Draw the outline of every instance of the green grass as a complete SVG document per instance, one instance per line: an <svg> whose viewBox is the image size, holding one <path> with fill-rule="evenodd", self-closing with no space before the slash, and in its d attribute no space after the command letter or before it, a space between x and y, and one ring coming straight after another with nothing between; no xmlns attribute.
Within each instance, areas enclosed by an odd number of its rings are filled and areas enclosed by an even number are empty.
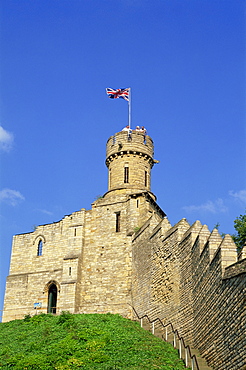
<svg viewBox="0 0 246 370"><path fill-rule="evenodd" d="M185 369L183 362L179 360L177 351L170 345L141 328L139 324L123 318L119 315L107 314L103 315L97 314L80 314L74 315L64 312L59 316L41 314L31 317L27 316L24 320L17 320L0 324L0 369L11 369L22 370L26 369L41 370L93 369L104 370L127 370L144 369L149 370L154 369L177 370Z"/></svg>

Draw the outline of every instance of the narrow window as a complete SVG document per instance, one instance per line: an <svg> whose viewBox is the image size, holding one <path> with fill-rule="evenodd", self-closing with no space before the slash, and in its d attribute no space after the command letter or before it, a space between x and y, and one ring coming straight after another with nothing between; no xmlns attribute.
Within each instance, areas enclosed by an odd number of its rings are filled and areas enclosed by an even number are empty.
<svg viewBox="0 0 246 370"><path fill-rule="evenodd" d="M48 308L47 312L55 314L56 313L57 295L57 288L55 284L51 284L51 285L48 292Z"/></svg>
<svg viewBox="0 0 246 370"><path fill-rule="evenodd" d="M74 236L76 236L76 227L74 230Z"/></svg>
<svg viewBox="0 0 246 370"><path fill-rule="evenodd" d="M111 189L111 169L109 169L108 176L109 189L110 187Z"/></svg>
<svg viewBox="0 0 246 370"><path fill-rule="evenodd" d="M117 212L116 215L116 232L120 232L120 212Z"/></svg>
<svg viewBox="0 0 246 370"><path fill-rule="evenodd" d="M124 170L124 183L129 183L129 167L125 167Z"/></svg>
<svg viewBox="0 0 246 370"><path fill-rule="evenodd" d="M71 276L71 267L69 267L69 276Z"/></svg>
<svg viewBox="0 0 246 370"><path fill-rule="evenodd" d="M139 200L137 198L137 202L136 205L138 209L139 204Z"/></svg>
<svg viewBox="0 0 246 370"><path fill-rule="evenodd" d="M37 255L37 256L41 256L42 254L43 242L41 239L38 244Z"/></svg>
<svg viewBox="0 0 246 370"><path fill-rule="evenodd" d="M145 187L147 187L147 171L145 171Z"/></svg>

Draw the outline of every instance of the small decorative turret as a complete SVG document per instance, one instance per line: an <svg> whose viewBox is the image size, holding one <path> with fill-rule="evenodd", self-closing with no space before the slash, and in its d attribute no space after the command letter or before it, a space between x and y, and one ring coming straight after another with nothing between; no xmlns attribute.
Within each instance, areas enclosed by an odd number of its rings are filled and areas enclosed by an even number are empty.
<svg viewBox="0 0 246 370"><path fill-rule="evenodd" d="M130 133L126 131L121 131L110 137L107 142L106 163L109 172L108 175L108 192L122 189L126 193L133 193L137 191L151 192L151 169L157 161L153 159L154 147L152 139L147 135L142 132L134 131Z"/></svg>

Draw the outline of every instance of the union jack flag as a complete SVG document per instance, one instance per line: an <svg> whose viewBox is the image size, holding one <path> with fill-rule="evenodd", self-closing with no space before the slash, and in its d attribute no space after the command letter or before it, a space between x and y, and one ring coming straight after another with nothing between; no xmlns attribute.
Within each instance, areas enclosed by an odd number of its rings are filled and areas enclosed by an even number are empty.
<svg viewBox="0 0 246 370"><path fill-rule="evenodd" d="M118 89L106 88L106 92L109 98L114 99L118 98L122 98L129 102L130 92L130 88Z"/></svg>

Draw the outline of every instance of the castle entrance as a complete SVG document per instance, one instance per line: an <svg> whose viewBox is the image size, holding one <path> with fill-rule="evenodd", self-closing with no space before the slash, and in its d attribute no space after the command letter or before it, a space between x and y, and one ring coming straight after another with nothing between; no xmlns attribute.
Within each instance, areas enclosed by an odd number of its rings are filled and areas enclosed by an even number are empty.
<svg viewBox="0 0 246 370"><path fill-rule="evenodd" d="M57 297L57 286L55 284L51 284L49 288L48 295L48 308L47 312L55 314L56 313Z"/></svg>

